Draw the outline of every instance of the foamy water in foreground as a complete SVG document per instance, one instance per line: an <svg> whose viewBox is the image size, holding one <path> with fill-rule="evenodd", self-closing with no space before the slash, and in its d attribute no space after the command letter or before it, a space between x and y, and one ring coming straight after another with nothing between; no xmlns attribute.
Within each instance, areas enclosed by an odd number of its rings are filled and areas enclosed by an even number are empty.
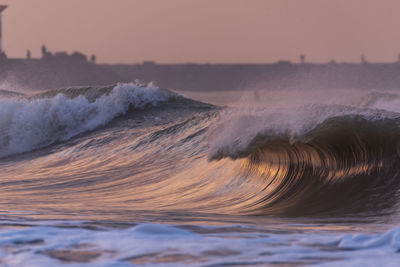
<svg viewBox="0 0 400 267"><path fill-rule="evenodd" d="M302 94L289 91L251 92L235 103L223 108L189 99L167 90L132 83L100 88L71 88L28 97L3 91L0 104L0 263L6 266L54 266L58 265L121 266L263 266L267 265L378 266L399 266L400 237L398 210L400 179L400 94L395 91L382 92L347 90L327 92L309 91Z"/></svg>
<svg viewBox="0 0 400 267"><path fill-rule="evenodd" d="M318 230L319 225L303 225L303 231L301 225L282 225L280 230L273 229L258 229L254 226L239 224L227 224L223 226L206 226L198 225L174 226L166 224L154 224L144 223L121 229L110 229L101 225L66 222L51 223L45 221L32 226L19 225L16 229L4 229L0 231L2 264L16 266L52 266L66 263L70 266L88 264L95 266L124 266L141 265L184 266L231 266L294 265L357 266L397 266L400 259L400 229L396 228L381 234L346 233L334 228ZM305 230L314 226L317 230Z"/></svg>

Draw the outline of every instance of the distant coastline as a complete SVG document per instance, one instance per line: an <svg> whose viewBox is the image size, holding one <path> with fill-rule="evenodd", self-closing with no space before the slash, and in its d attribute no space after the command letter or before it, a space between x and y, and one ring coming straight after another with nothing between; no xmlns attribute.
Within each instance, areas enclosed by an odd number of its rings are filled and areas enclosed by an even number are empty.
<svg viewBox="0 0 400 267"><path fill-rule="evenodd" d="M13 59L1 58L0 63L0 89L8 90L7 86L11 85L26 90L46 90L72 86L103 85L140 80L144 82L152 81L161 87L186 91L231 91L247 89L322 89L345 88L378 89L400 89L400 63L338 63L332 62L323 64L305 63L293 63L286 61L267 64L158 64L154 62L145 62L138 64L96 64L94 55L88 60L86 55L76 52L71 55L61 52L52 54L43 48L43 57L39 59Z"/></svg>

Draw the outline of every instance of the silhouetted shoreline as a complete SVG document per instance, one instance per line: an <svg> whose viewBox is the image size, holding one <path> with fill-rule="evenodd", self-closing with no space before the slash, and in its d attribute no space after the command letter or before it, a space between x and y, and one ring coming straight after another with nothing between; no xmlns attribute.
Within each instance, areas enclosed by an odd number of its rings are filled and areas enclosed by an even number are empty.
<svg viewBox="0 0 400 267"><path fill-rule="evenodd" d="M316 64L279 62L272 64L159 64L117 65L102 65L105 69L110 70L127 80L140 79L146 82L155 81L162 87L184 90L199 91L216 91L254 89L331 89L335 88L388 89L395 89L400 88L400 63L338 63Z"/></svg>
<svg viewBox="0 0 400 267"><path fill-rule="evenodd" d="M230 91L248 89L322 89L345 88L378 89L400 89L400 63L328 63L324 64L280 62L271 64L157 64L153 62L146 62L139 64L97 64L87 61L86 57L61 55L53 58L31 59L4 59L0 61L0 90L9 85L27 90L45 90L71 86L103 85L140 80L144 82L152 81L161 87L187 91Z"/></svg>

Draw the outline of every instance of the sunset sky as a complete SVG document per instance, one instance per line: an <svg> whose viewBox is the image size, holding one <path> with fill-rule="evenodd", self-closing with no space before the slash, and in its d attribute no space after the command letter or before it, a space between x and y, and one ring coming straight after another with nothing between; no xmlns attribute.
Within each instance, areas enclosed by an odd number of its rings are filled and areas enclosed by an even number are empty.
<svg viewBox="0 0 400 267"><path fill-rule="evenodd" d="M305 53L307 61L324 62L334 59L339 62L359 62L361 54L365 54L367 61L395 61L400 50L400 1L395 0L192 0L59 0L4 0L0 3L11 5L3 14L3 45L9 57L25 57L28 47L34 57L40 56L40 46L45 43L50 51L64 51L72 52L76 50L89 54L95 53L100 63L134 63L146 60L152 60L162 63L180 63L187 62L210 63L261 63L285 60L297 61L301 53Z"/></svg>

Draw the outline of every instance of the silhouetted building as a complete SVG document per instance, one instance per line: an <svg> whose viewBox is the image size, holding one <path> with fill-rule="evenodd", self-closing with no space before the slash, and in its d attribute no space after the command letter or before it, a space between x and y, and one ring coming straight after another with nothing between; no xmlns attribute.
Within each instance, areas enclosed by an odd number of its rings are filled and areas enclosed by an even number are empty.
<svg viewBox="0 0 400 267"><path fill-rule="evenodd" d="M54 57L57 57L59 59L64 59L68 58L68 54L65 52L55 52Z"/></svg>
<svg viewBox="0 0 400 267"><path fill-rule="evenodd" d="M47 48L44 44L41 48L42 54L43 59L47 53Z"/></svg>
<svg viewBox="0 0 400 267"><path fill-rule="evenodd" d="M361 61L363 64L367 63L364 55L362 53L361 57Z"/></svg>
<svg viewBox="0 0 400 267"><path fill-rule="evenodd" d="M3 52L2 41L2 12L9 6L5 5L0 5L0 52L2 59L3 57L7 58L5 54L3 55L4 50Z"/></svg>
<svg viewBox="0 0 400 267"><path fill-rule="evenodd" d="M91 61L91 63L96 64L96 55L92 54L90 59Z"/></svg>
<svg viewBox="0 0 400 267"><path fill-rule="evenodd" d="M303 54L300 55L300 60L301 64L304 64L305 62L305 55Z"/></svg>
<svg viewBox="0 0 400 267"><path fill-rule="evenodd" d="M0 54L0 60L7 60L7 56L5 52L3 50Z"/></svg>
<svg viewBox="0 0 400 267"><path fill-rule="evenodd" d="M41 49L42 51L42 58L43 60L48 59L52 57L52 53L48 51L47 52L47 48L44 44Z"/></svg>
<svg viewBox="0 0 400 267"><path fill-rule="evenodd" d="M42 60L49 61L58 61L65 62L86 63L87 59L86 55L76 51L70 55L67 52L63 51L56 52L53 54L47 50L47 48L44 44L42 47Z"/></svg>
<svg viewBox="0 0 400 267"><path fill-rule="evenodd" d="M71 60L78 62L85 63L87 62L87 58L86 55L83 54L79 52L75 51L74 53L69 56Z"/></svg>

